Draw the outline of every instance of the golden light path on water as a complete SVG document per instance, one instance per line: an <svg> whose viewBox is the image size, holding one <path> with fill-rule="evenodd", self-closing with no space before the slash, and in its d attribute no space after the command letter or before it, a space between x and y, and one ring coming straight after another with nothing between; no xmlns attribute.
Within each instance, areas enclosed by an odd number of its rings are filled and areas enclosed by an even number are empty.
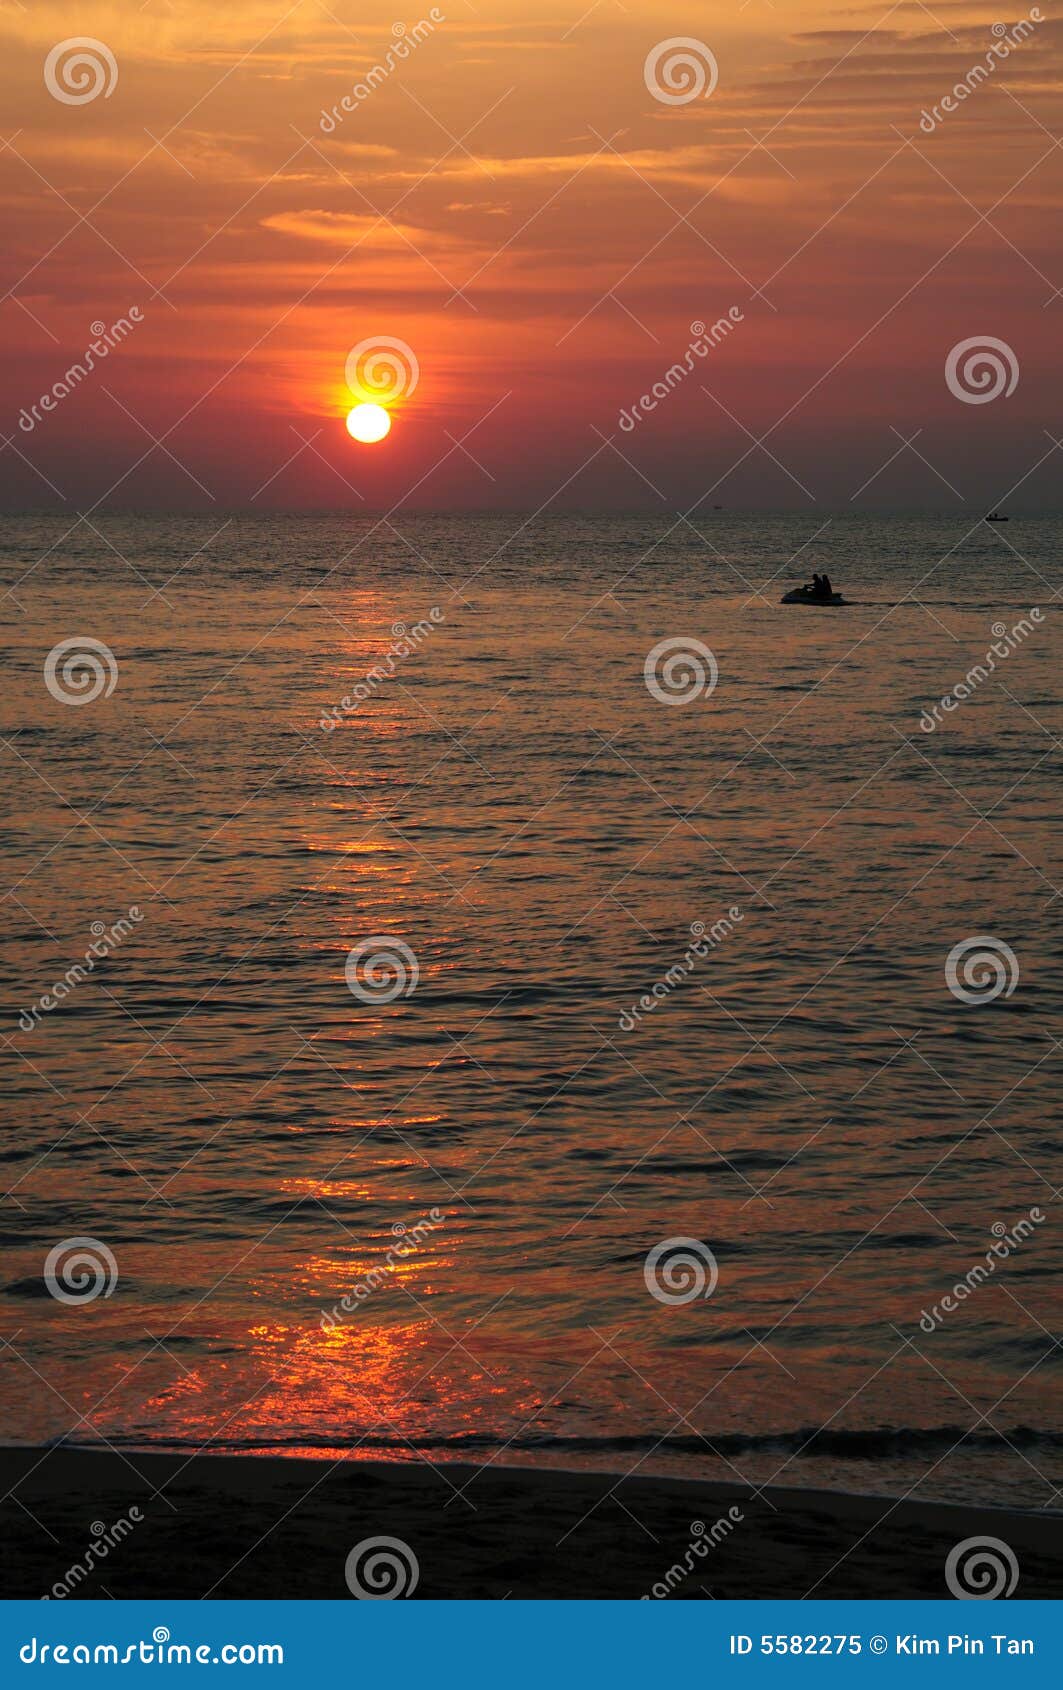
<svg viewBox="0 0 1063 1690"><path fill-rule="evenodd" d="M1058 813L1040 726L1001 689L984 686L930 735L919 716L1028 605L1026 582L1002 581L997 542L979 531L920 590L933 616L904 600L962 534L962 519L838 515L800 569L826 568L854 603L838 618L763 602L670 518L540 517L513 539L515 519L402 516L400 533L367 516L239 518L218 537L210 519L100 518L110 544L89 555L58 519L25 519L10 537L16 555L57 554L11 633L14 662L34 679L60 621L72 556L121 662L121 684L89 710L69 710L43 690L34 755L50 787L26 773L10 853L22 900L65 943L55 948L26 914L12 961L35 995L67 968L94 921L140 905L136 929L42 1026L10 1033L27 1058L12 1085L5 1331L34 1366L5 1369L3 1431L15 1441L71 1435L148 1443L410 1454L409 1445L619 1468L644 1455L655 1470L768 1479L898 1493L933 1468L933 1495L1040 1504L1060 1422L1043 1353L1059 1239L1046 1224L958 1311L928 1332L919 1323L994 1237L1048 1197L1058 1066L1045 1059L1061 989L1046 874L1056 879ZM42 1293L41 1265L55 1241L87 1234L105 1242L119 1265L115 1291L73 1311ZM819 521L720 514L713 534L744 579L765 584ZM1022 967L1013 995L968 1008L946 986L945 960L959 939L988 930L1008 939ZM674 709L647 690L645 657L678 620L718 661L713 693ZM646 1293L646 1252L676 1236L706 1240L720 1267L712 1296L669 1308ZM1008 661L1007 688L1057 734L1058 620L1046 619ZM353 948L375 935L410 947L420 970L413 990L373 1004L354 997L345 972ZM154 581L188 559L161 639L146 624L128 556ZM1023 519L1023 554L1048 577L1059 556L1059 522ZM51 858L46 888L36 874L41 842L70 828L70 805L100 821ZM147 730L172 747L103 797L100 770L125 770ZM688 976L680 965L696 922L709 931L730 924ZM960 1392L1000 1428L960 1439L973 1417ZM630 1011L662 980L669 989L635 1020ZM619 571L652 557L613 602ZM5 696L2 727L17 731L18 701Z"/></svg>

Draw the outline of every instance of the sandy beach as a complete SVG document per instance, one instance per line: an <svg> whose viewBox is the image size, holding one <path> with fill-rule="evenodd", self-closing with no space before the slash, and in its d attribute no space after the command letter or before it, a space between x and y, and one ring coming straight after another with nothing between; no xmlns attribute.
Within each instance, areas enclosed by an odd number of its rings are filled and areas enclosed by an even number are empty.
<svg viewBox="0 0 1063 1690"><path fill-rule="evenodd" d="M37 1597L50 1593L84 1598L351 1598L343 1573L349 1551L366 1538L397 1538L413 1552L419 1571L416 1598L736 1598L932 1598L948 1596L944 1573L948 1552L969 1538L991 1536L1009 1545L1019 1566L1017 1598L1057 1596L1063 1564L1063 1517L1057 1514L982 1509L779 1488L756 1497L746 1489L699 1482L519 1468L269 1458L13 1449L3 1451L4 1515L2 1535L5 1595ZM87 1576L67 1576L121 1519L132 1522Z"/></svg>

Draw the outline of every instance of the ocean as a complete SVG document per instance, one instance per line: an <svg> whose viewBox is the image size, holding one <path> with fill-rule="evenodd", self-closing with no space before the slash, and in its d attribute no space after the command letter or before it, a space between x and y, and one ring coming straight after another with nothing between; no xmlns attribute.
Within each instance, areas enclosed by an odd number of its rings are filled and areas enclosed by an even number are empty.
<svg viewBox="0 0 1063 1690"><path fill-rule="evenodd" d="M1059 1378L1060 827L1058 823L1060 518L1023 515L993 529L972 515L742 514L693 516L286 516L7 518L0 527L9 672L3 695L6 932L2 1439L599 1467L983 1502L1057 1506L1063 1471ZM853 602L837 609L780 606L781 593L819 569Z"/></svg>

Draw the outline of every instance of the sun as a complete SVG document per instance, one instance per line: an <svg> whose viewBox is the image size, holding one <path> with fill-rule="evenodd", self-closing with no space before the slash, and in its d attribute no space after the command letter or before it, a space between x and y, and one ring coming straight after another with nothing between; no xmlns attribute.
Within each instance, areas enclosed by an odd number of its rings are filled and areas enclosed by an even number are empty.
<svg viewBox="0 0 1063 1690"><path fill-rule="evenodd" d="M356 404L347 416L346 423L347 430L353 438L361 443L377 443L389 433L391 426L391 418L387 410L377 404L365 402Z"/></svg>

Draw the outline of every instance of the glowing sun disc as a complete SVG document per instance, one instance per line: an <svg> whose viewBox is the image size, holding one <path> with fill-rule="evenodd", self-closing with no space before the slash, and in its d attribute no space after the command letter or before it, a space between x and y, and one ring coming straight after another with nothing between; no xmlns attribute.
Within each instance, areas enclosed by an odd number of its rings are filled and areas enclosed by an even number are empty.
<svg viewBox="0 0 1063 1690"><path fill-rule="evenodd" d="M354 439L362 443L374 443L383 439L391 429L391 417L385 408L373 403L360 403L355 405L348 415L346 421L347 430Z"/></svg>

